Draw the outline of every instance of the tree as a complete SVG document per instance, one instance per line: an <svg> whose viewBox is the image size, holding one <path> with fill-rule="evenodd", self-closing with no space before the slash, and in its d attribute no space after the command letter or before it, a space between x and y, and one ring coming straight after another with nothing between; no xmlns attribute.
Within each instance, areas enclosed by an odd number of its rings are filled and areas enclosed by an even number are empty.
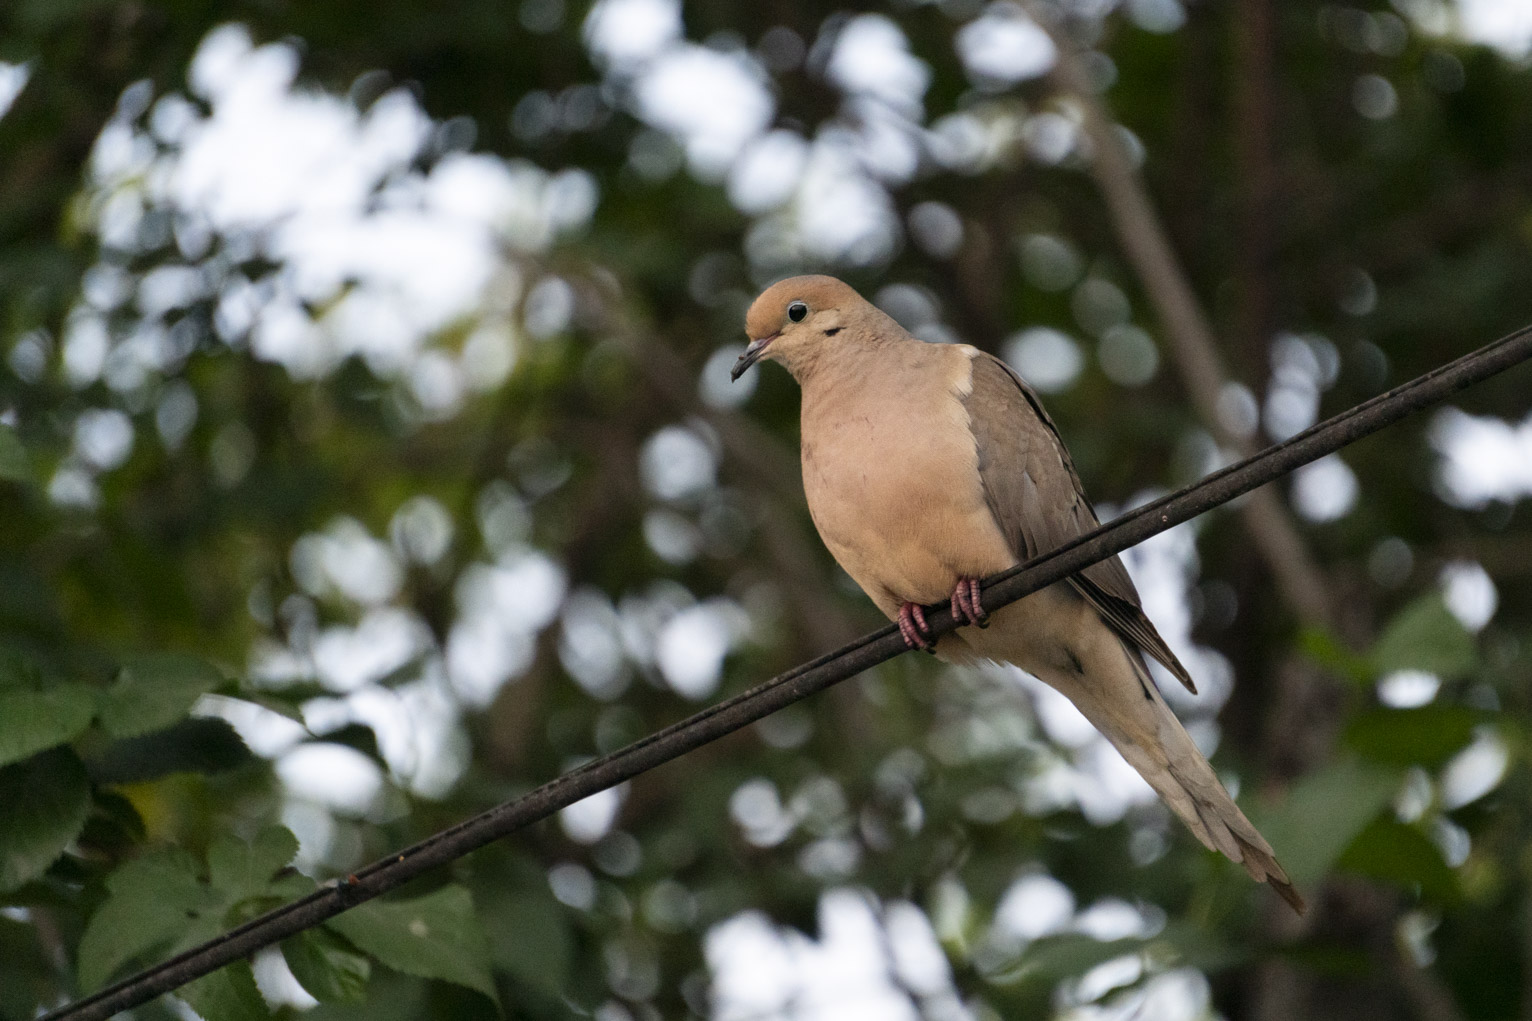
<svg viewBox="0 0 1532 1021"><path fill-rule="evenodd" d="M26 81L0 120L0 502L0 1016L24 1018L162 957L868 629L877 614L835 571L804 513L793 448L795 391L779 373L727 386L745 303L770 278L806 267L839 272L927 340L962 339L1004 355L1043 390L1096 501L1115 509L1201 475L1237 443L1261 446L1529 321L1526 66L1447 32L1440 7L1141 3L1067 19L1053 39L1019 7L953 4L861 12L820 5L605 3L230 5L104 2L81 6L22 1L0 13L0 54ZM905 657L419 883L182 991L204 1017L256 1016L319 999L314 1016L773 1017L860 1008L888 1017L1076 1015L1501 1018L1526 1008L1526 574L1521 567L1525 384L1518 375L1301 473L1271 501L1328 598L1323 615L1298 606L1240 510L1167 533L1129 557L1154 616L1210 694L1180 703L1315 906L1305 923L1194 844L1040 686ZM1227 377L1202 392L1100 173L1106 139L1125 139L1127 177L1163 221L1168 252L1209 324ZM839 1002L812 975L839 976Z"/></svg>

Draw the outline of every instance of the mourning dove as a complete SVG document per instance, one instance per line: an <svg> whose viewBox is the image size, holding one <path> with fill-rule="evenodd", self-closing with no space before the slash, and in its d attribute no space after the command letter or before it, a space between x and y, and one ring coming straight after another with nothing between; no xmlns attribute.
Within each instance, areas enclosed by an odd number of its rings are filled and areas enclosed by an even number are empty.
<svg viewBox="0 0 1532 1021"><path fill-rule="evenodd" d="M1057 431L1033 390L1003 362L967 344L924 344L843 282L823 275L782 280L762 293L746 314L750 344L732 370L735 379L759 359L781 362L801 386L801 445L804 486L812 519L831 554L886 615L898 623L907 644L959 664L987 660L1017 665L1068 697L1206 846L1241 864L1254 880L1268 882L1298 912L1304 905L1266 840L1242 813L1153 683L1144 656L1151 656L1194 692L1192 679L1142 610L1137 592L1120 559L1115 556L986 616L977 581L1049 551L1099 524ZM921 606L950 601L954 618L968 623L932 642Z"/></svg>

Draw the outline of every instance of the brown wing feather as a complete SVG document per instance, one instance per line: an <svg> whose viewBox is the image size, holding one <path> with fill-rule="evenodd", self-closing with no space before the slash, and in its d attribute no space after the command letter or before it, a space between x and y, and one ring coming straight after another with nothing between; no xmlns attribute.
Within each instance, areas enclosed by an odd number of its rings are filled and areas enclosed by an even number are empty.
<svg viewBox="0 0 1532 1021"><path fill-rule="evenodd" d="M1097 527L1099 523L1056 428L1034 392L1014 371L993 356L980 352L972 361L972 389L965 401L978 450L979 468L987 502L1018 560L1029 560ZM1120 558L1115 555L1068 579L1110 627L1135 647L1159 661L1192 692L1196 691L1193 681L1142 610L1139 596Z"/></svg>

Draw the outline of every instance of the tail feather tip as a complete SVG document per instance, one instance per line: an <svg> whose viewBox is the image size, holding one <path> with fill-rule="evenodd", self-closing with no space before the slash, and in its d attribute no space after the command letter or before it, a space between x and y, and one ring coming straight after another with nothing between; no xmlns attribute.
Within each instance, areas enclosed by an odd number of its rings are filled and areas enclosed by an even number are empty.
<svg viewBox="0 0 1532 1021"><path fill-rule="evenodd" d="M1306 902L1294 885L1287 881L1274 875L1268 875L1267 881L1274 891L1300 916L1304 915L1306 911Z"/></svg>

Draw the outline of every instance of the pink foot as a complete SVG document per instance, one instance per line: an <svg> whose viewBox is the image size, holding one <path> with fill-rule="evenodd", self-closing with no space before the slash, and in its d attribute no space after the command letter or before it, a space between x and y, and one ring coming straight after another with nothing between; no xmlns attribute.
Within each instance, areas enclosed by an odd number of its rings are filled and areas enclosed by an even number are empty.
<svg viewBox="0 0 1532 1021"><path fill-rule="evenodd" d="M900 632L909 648L932 652L933 644L930 638L930 630L925 620L922 608L919 604L906 602L901 605L897 621Z"/></svg>
<svg viewBox="0 0 1532 1021"><path fill-rule="evenodd" d="M988 615L982 607L979 580L969 577L959 578L951 596L951 611L954 621L977 626L981 628L987 627Z"/></svg>

